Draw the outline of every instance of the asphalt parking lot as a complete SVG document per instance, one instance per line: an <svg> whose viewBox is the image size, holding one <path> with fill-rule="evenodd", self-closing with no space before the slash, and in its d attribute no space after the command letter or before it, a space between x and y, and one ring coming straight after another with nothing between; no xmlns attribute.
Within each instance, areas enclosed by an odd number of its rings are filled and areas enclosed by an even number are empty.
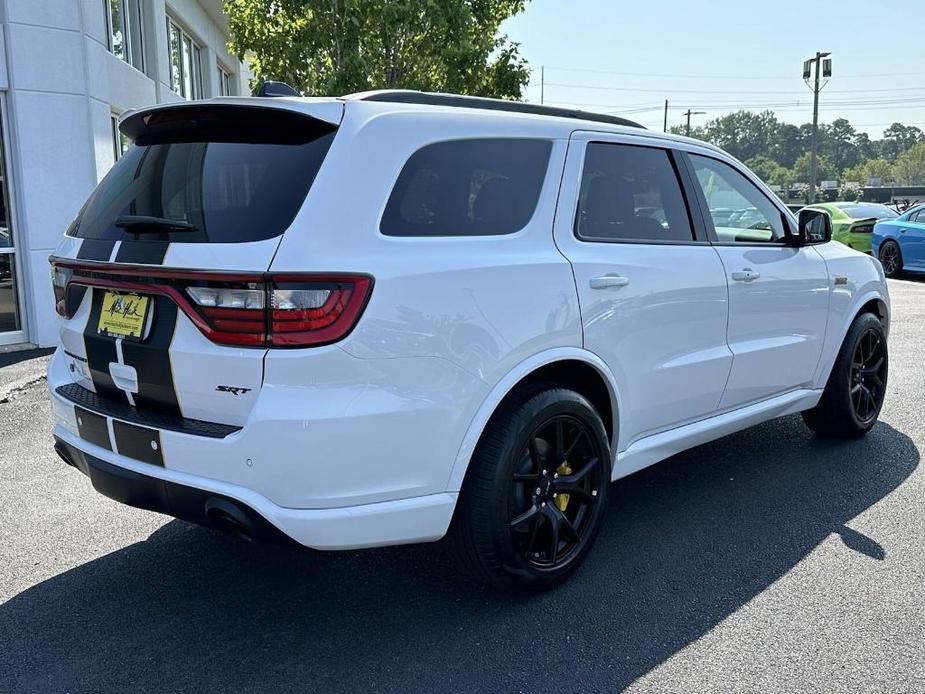
<svg viewBox="0 0 925 694"><path fill-rule="evenodd" d="M862 441L838 444L817 441L795 416L777 420L682 454L614 485L607 522L588 562L564 587L539 597L515 599L494 595L458 577L441 544L330 554L252 545L155 514L125 508L94 493L86 479L59 461L49 445L50 412L40 375L43 357L23 361L16 355L0 355L0 692L207 691L587 691L924 692L925 688L925 476L919 458L925 447L925 282L891 281L894 310L889 391L880 424Z"/></svg>

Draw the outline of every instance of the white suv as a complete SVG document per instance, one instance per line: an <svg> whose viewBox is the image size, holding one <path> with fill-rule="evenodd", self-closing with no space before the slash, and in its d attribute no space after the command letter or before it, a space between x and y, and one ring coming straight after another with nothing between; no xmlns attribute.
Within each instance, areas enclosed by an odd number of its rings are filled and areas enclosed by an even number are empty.
<svg viewBox="0 0 925 694"><path fill-rule="evenodd" d="M740 162L702 142L651 132L619 118L492 100L410 92L374 92L342 98L226 98L156 107L126 114L119 127L135 142L88 199L51 259L61 341L48 370L57 451L107 497L259 539L284 539L326 550L437 540L449 532L464 565L495 587L544 588L564 578L585 557L603 520L608 483L695 445L775 417L799 411L818 434L850 438L867 432L878 417L886 386L889 300L880 263L831 240L827 216L806 210L799 220Z"/></svg>

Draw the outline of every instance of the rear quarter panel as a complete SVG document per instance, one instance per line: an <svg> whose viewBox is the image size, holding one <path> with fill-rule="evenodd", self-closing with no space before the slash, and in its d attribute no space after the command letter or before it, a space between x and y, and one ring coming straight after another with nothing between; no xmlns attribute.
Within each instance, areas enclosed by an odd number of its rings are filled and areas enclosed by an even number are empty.
<svg viewBox="0 0 925 694"><path fill-rule="evenodd" d="M370 114L365 104L351 106L295 226L286 233L270 270L277 272L358 272L375 278L371 298L355 330L335 347L388 378L357 384L357 401L352 407L376 412L385 401L400 403L388 420L388 433L368 443L381 449L381 457L401 464L409 478L404 494L446 489L457 456L472 423L486 404L496 405L497 385L532 356L561 348L581 348L581 321L571 266L554 245L551 231L567 144L543 119L481 118L463 113L381 112ZM550 160L537 207L527 227L511 235L471 237L396 237L380 234L380 221L396 178L408 158L424 145L438 141L483 137L538 137L552 141ZM325 374L316 374L313 388L324 388ZM313 369L308 359L299 367L292 363L291 368ZM361 438L366 428L352 434ZM268 384L275 378L268 369Z"/></svg>
<svg viewBox="0 0 925 694"><path fill-rule="evenodd" d="M356 329L340 346L354 357L370 359L416 357L436 357L450 361L491 385L525 358L545 349L581 345L580 319L571 267L552 242L552 224L567 141L555 139L539 203L531 220L521 232L502 236L462 237L390 237L379 233L380 220L395 180L408 157L425 144L448 139L487 137L552 137L542 123L498 118L485 121L459 114L427 113L426 117L409 111L351 118L350 108L300 218L306 223L287 232L270 270L275 271L324 271L368 273L375 278L371 299Z"/></svg>

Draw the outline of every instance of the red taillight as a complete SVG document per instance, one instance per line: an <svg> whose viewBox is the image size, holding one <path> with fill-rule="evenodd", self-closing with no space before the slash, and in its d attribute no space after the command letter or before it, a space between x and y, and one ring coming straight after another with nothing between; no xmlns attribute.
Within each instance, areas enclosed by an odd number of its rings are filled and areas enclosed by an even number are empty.
<svg viewBox="0 0 925 694"><path fill-rule="evenodd" d="M126 291L168 295L203 333L215 343L246 346L301 347L328 344L344 338L355 326L368 300L372 287L372 277L352 275L256 275L175 271L163 269L149 270L111 265L104 268L98 265L84 267L78 263L54 260L53 276L57 308L63 305L69 283Z"/></svg>
<svg viewBox="0 0 925 694"><path fill-rule="evenodd" d="M67 288L72 274L72 270L56 266L52 266L52 278L56 311L61 317L70 318L70 308L67 301Z"/></svg>
<svg viewBox="0 0 925 694"><path fill-rule="evenodd" d="M313 278L308 281L298 277L273 277L270 283L270 344L274 346L299 346L324 344L340 340L351 331L366 303L372 281L367 277L341 277Z"/></svg>

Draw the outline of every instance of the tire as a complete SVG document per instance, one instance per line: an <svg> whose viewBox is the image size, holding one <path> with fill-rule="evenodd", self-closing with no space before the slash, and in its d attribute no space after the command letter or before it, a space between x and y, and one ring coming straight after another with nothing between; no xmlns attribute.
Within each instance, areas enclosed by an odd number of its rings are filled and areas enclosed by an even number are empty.
<svg viewBox="0 0 925 694"><path fill-rule="evenodd" d="M827 438L850 439L862 437L872 428L878 419L886 391L888 371L888 354L886 337L880 318L870 313L864 313L857 316L851 325L840 349L822 396L817 406L802 413L803 418L808 427L819 435Z"/></svg>
<svg viewBox="0 0 925 694"><path fill-rule="evenodd" d="M902 272L903 266L903 262L901 250L898 244L892 240L886 240L881 245L879 250L878 257L883 267L885 276L889 278L897 278Z"/></svg>
<svg viewBox="0 0 925 694"><path fill-rule="evenodd" d="M570 389L551 387L513 395L493 416L474 451L449 532L451 545L461 568L478 581L505 592L532 592L548 589L560 583L579 566L593 545L604 515L611 470L610 446L601 418L586 398Z"/></svg>

